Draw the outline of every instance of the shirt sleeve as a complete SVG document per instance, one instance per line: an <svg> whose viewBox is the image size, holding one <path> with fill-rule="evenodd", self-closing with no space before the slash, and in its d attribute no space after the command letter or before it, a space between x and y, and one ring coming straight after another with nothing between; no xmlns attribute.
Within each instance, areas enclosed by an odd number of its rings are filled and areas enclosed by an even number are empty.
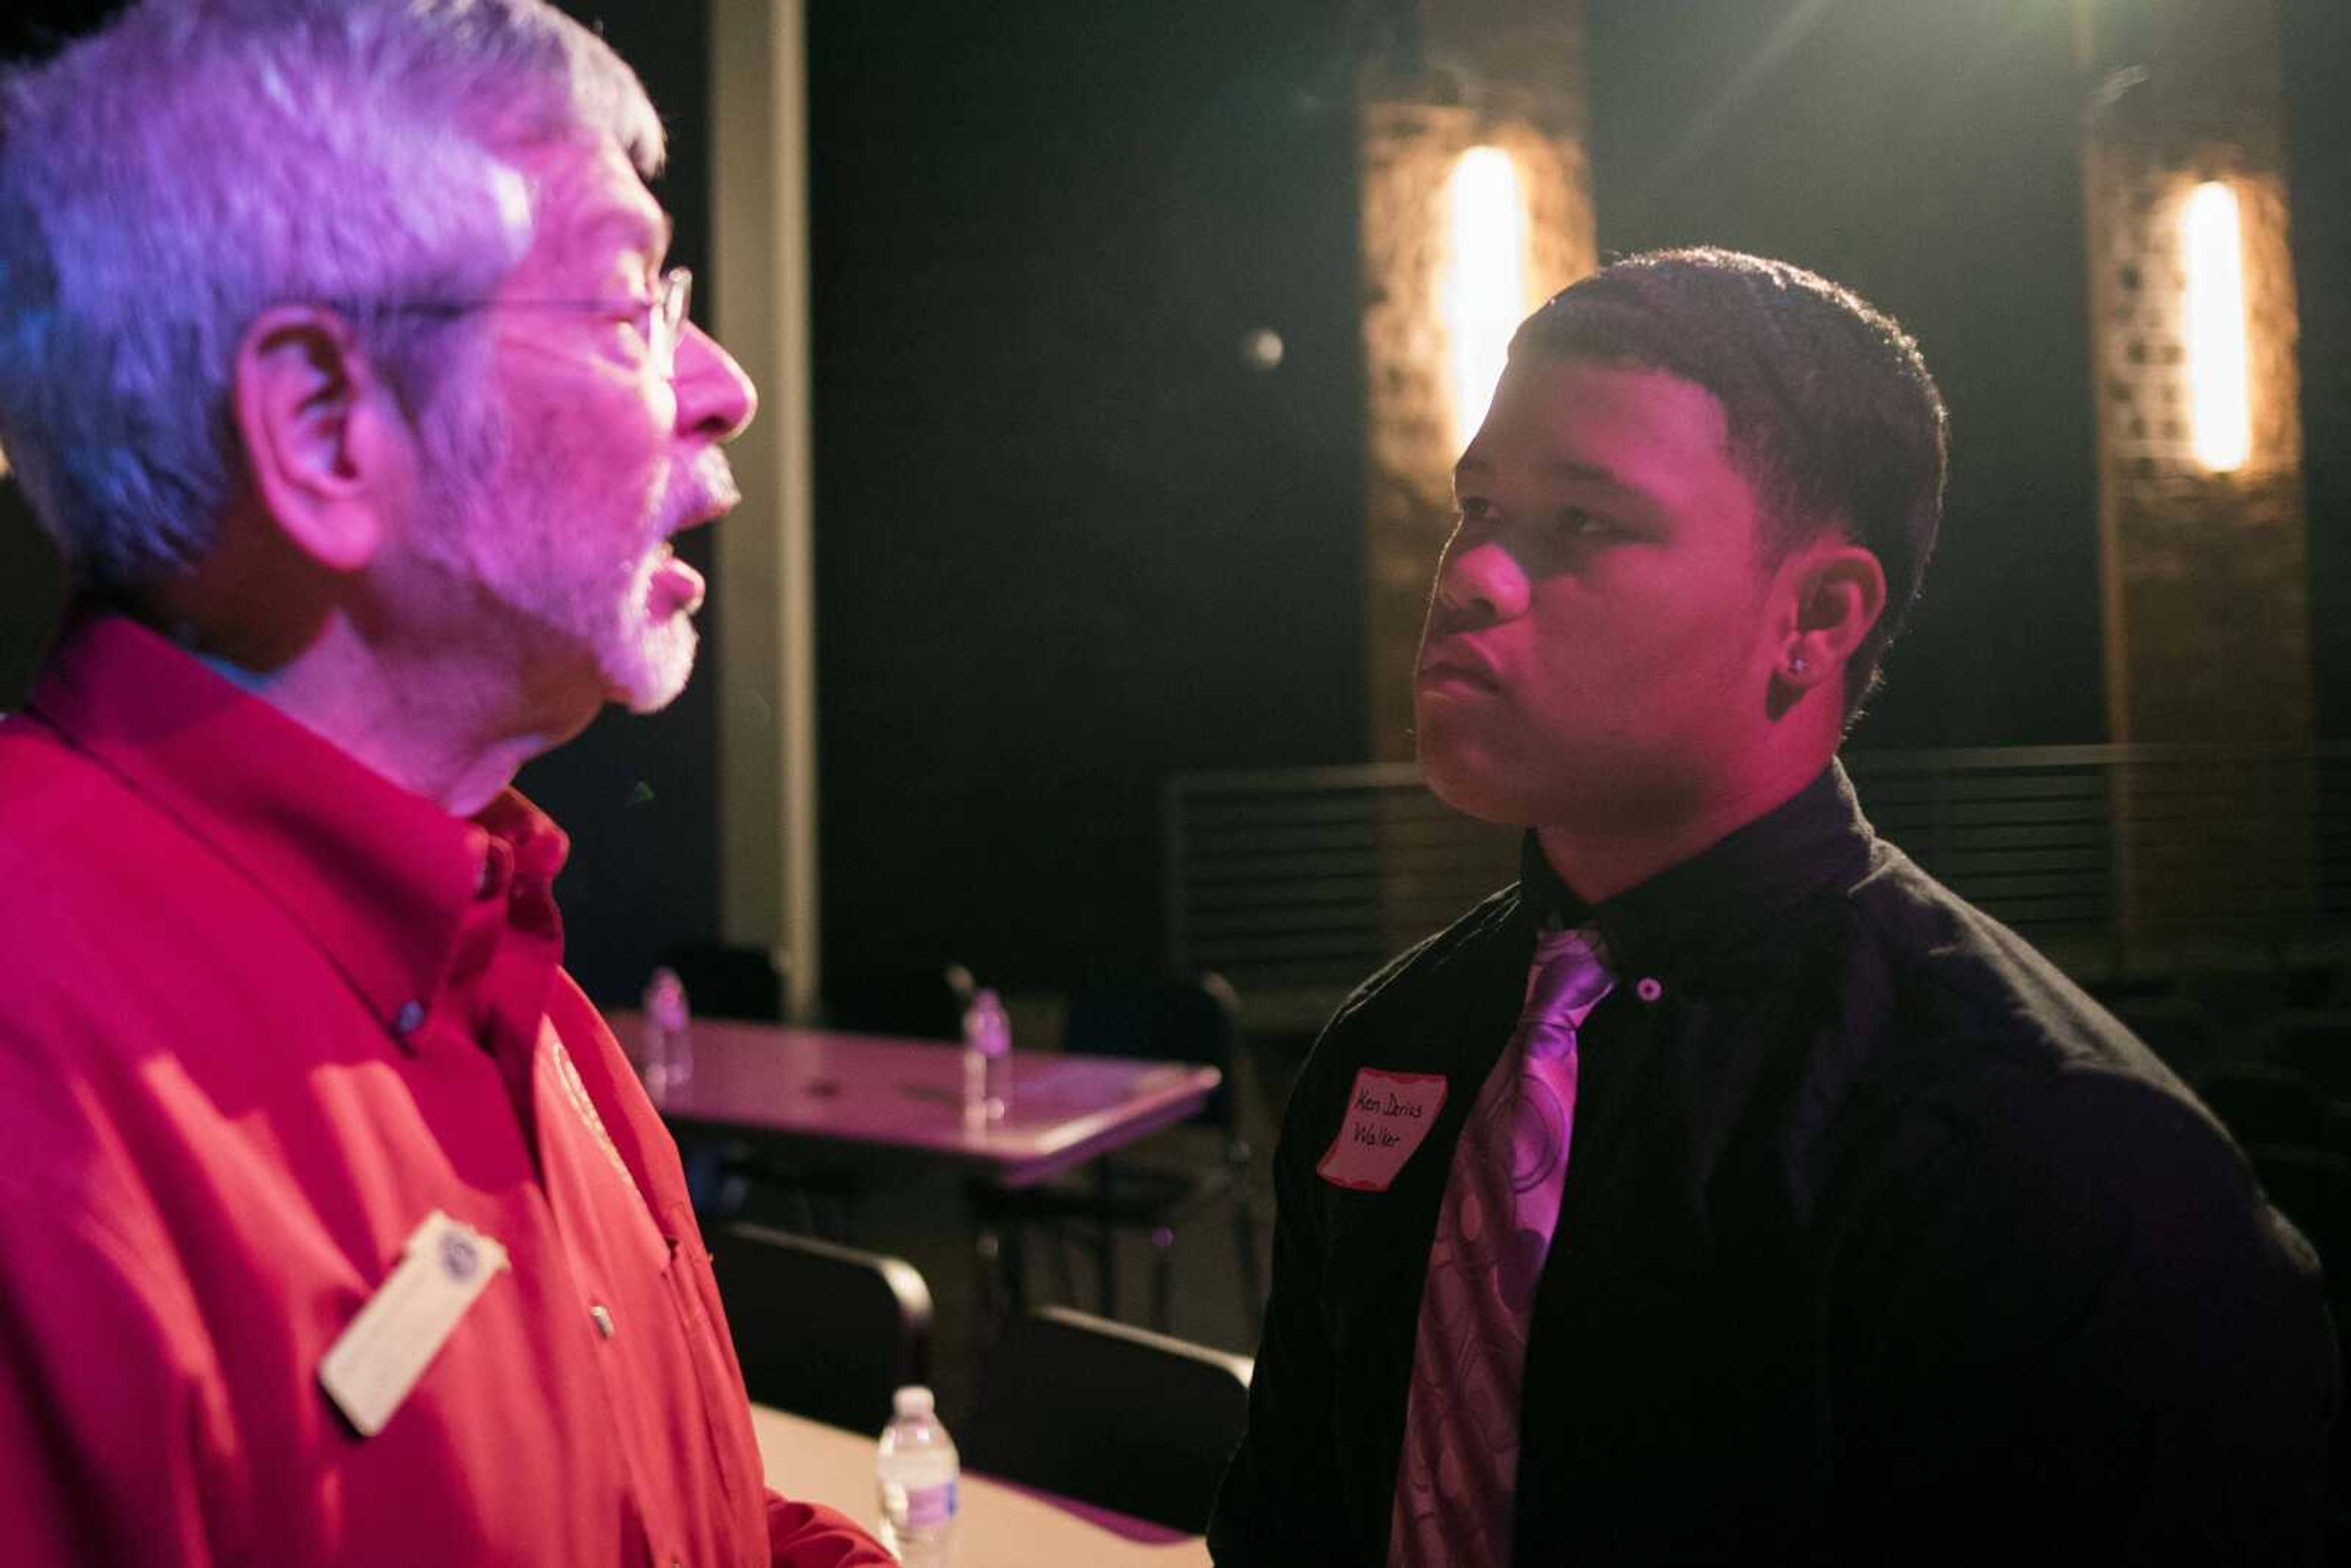
<svg viewBox="0 0 2351 1568"><path fill-rule="evenodd" d="M895 1568L896 1560L880 1543L839 1511L820 1504L790 1501L772 1492L768 1494L768 1515L771 1562L778 1568Z"/></svg>
<svg viewBox="0 0 2351 1568"><path fill-rule="evenodd" d="M1273 1165L1278 1206L1270 1295L1252 1375L1246 1435L1228 1465L1214 1502L1207 1534L1210 1559L1221 1568L1302 1568L1347 1561L1348 1535L1330 1441L1332 1373L1326 1333L1318 1317L1322 1293L1321 1238L1310 1163L1317 1155L1302 1125L1315 1096L1302 1082L1293 1094Z"/></svg>
<svg viewBox="0 0 2351 1568"><path fill-rule="evenodd" d="M1972 1103L1917 1105L1901 1113L1867 1177L1827 1285L1839 1499L1834 1511L1862 1541L1911 1541L1933 1562L2032 1557L2121 1563L2200 1561L2245 1564L2316 1563L2327 1434L2339 1396L2339 1370L2314 1253L2262 1198L2237 1149L2192 1103L2126 1076L2083 1071L2017 1074Z"/></svg>

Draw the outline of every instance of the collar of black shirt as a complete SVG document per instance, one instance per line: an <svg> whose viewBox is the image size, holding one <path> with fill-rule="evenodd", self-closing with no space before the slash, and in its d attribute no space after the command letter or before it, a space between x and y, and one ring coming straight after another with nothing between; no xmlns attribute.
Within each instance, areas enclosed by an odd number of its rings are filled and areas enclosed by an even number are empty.
<svg viewBox="0 0 2351 1568"><path fill-rule="evenodd" d="M1842 765L1834 760L1810 785L1777 808L1728 835L1704 852L1594 905L1568 889L1544 858L1535 833L1527 832L1521 847L1520 913L1532 926L1594 925L1599 928L1617 975L1718 970L1747 959L1763 962L1779 944L1771 937L1802 924L1863 878L1876 841Z"/></svg>

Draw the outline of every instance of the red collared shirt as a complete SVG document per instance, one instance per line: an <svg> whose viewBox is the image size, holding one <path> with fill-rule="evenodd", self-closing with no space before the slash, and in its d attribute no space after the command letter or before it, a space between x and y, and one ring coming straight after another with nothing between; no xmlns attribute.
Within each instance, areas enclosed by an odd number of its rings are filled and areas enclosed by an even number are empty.
<svg viewBox="0 0 2351 1568"><path fill-rule="evenodd" d="M718 1299L674 1150L609 1030L560 967L561 928L549 887L568 852L563 833L511 791L472 823L395 786L141 627L103 618L70 628L26 714L0 723L0 1539L10 1560L31 1563L789 1563L813 1568L890 1561L840 1515L768 1498ZM319 1364L436 1209L496 1240L508 1257L377 1435L360 1437L321 1388Z"/></svg>

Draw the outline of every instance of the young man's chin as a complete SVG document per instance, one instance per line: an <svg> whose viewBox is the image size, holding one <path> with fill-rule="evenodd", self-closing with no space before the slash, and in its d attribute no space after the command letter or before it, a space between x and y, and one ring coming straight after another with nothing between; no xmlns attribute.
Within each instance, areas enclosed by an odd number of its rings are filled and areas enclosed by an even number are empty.
<svg viewBox="0 0 2351 1568"><path fill-rule="evenodd" d="M1500 826L1524 827L1535 821L1507 787L1498 787L1495 773L1449 749L1421 745L1418 761L1424 781L1437 798L1451 808L1473 819Z"/></svg>

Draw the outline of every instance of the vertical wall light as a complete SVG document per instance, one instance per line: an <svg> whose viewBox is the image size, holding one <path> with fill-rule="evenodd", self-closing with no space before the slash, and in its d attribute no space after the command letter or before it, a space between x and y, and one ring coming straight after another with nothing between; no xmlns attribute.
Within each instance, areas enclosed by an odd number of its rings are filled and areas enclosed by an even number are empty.
<svg viewBox="0 0 2351 1568"><path fill-rule="evenodd" d="M1593 269L1595 251L1585 125L1583 26L1580 5L1422 6L1431 34L1452 39L1441 57L1479 60L1480 102L1463 102L1465 78L1451 68L1428 77L1367 67L1358 98L1364 412L1365 671L1372 756L1395 761L1415 756L1413 681L1433 565L1453 525L1452 473L1465 439L1482 421L1513 329L1527 309Z"/></svg>
<svg viewBox="0 0 2351 1568"><path fill-rule="evenodd" d="M1448 257L1444 276L1442 314L1448 342L1449 398L1456 449L1466 443L1483 422L1505 361L1508 343L1527 306L1528 250L1526 200L1511 155L1499 147L1484 145L1470 148L1458 158L1447 185Z"/></svg>
<svg viewBox="0 0 2351 1568"><path fill-rule="evenodd" d="M2224 182L2208 182L2196 186L2184 204L2182 243L2186 287L2184 333L2194 457L2211 472L2232 472L2247 463L2251 447L2246 300L2239 206L2235 192Z"/></svg>

